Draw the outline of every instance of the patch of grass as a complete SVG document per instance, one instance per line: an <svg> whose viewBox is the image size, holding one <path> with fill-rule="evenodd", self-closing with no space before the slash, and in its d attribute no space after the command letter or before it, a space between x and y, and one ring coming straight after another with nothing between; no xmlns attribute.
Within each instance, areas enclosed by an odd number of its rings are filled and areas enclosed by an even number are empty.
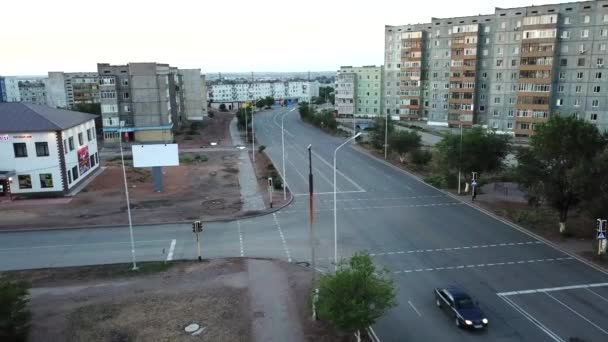
<svg viewBox="0 0 608 342"><path fill-rule="evenodd" d="M208 157L204 155L199 155L195 156L194 160L198 162L204 162L208 161Z"/></svg>
<svg viewBox="0 0 608 342"><path fill-rule="evenodd" d="M191 156L187 155L182 155L184 156L179 156L179 159L180 163L189 163L193 162L194 159Z"/></svg>

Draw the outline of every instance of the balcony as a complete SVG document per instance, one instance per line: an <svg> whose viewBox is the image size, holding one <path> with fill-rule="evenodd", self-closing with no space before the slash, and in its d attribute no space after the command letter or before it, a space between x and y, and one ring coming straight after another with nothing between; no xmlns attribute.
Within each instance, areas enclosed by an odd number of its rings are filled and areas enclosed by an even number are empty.
<svg viewBox="0 0 608 342"><path fill-rule="evenodd" d="M528 137L532 135L533 135L533 131L530 129L514 129L513 131L516 137Z"/></svg>
<svg viewBox="0 0 608 342"><path fill-rule="evenodd" d="M474 103L474 99L472 98L469 99L465 98L449 98L448 100L448 104L472 104Z"/></svg>
<svg viewBox="0 0 608 342"><path fill-rule="evenodd" d="M547 118L541 117L537 117L529 116L525 117L521 116L519 116L515 118L515 121L518 123L530 123L530 124L534 123L538 124L539 123L544 123L548 121L548 116Z"/></svg>
<svg viewBox="0 0 608 342"><path fill-rule="evenodd" d="M543 51L526 51L522 50L521 53L521 57L553 57L555 54L553 50Z"/></svg>
<svg viewBox="0 0 608 342"><path fill-rule="evenodd" d="M400 105L399 109L405 109L418 110L420 109L420 105Z"/></svg>
<svg viewBox="0 0 608 342"><path fill-rule="evenodd" d="M541 65L535 64L537 65L520 65L519 70L524 71L537 71L535 70L542 71L551 71L553 66L550 64Z"/></svg>
<svg viewBox="0 0 608 342"><path fill-rule="evenodd" d="M543 104L529 104L519 103L515 106L517 110L532 110L545 111L549 111L550 109L550 105L549 103Z"/></svg>
<svg viewBox="0 0 608 342"><path fill-rule="evenodd" d="M450 88L449 91L449 93L474 93L475 91L475 89L473 88Z"/></svg>

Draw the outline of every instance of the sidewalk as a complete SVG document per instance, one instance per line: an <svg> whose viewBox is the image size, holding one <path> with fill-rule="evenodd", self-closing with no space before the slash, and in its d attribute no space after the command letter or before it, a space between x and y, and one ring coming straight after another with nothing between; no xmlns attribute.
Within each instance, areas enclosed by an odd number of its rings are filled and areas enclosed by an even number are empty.
<svg viewBox="0 0 608 342"><path fill-rule="evenodd" d="M240 151L239 162L238 161L239 172L238 176L240 185L241 197L243 203L242 212L265 210L265 205L262 197L259 188L252 163L248 153L248 149L244 149ZM237 146L239 145L246 146L241 137L237 127L237 120L235 117L231 122L229 127L233 145Z"/></svg>

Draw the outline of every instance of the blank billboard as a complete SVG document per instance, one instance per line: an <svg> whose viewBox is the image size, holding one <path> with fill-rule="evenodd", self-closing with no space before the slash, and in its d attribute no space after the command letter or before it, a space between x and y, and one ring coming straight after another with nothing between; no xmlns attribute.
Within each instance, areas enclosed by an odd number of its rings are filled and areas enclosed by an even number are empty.
<svg viewBox="0 0 608 342"><path fill-rule="evenodd" d="M133 163L134 167L145 167L168 166L175 166L179 165L178 146L177 144L147 144L145 145L132 145L132 149Z"/></svg>

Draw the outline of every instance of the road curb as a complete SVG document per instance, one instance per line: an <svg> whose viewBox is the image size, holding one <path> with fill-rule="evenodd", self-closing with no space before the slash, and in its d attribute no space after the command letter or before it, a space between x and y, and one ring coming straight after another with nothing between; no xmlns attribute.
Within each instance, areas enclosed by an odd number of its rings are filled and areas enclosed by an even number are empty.
<svg viewBox="0 0 608 342"><path fill-rule="evenodd" d="M376 160L411 177L417 181L446 195L470 207L479 211L504 224L546 244L547 245L561 252L606 275L608 275L608 271L607 269L584 258L575 253L573 253L562 248L558 245L547 239L531 231L493 213L479 206L469 202L456 195L427 183L420 177L406 170L400 168L382 159L377 157L370 152L354 145L353 150Z"/></svg>
<svg viewBox="0 0 608 342"><path fill-rule="evenodd" d="M0 229L0 234L4 233L27 232L45 231L64 230L89 229L120 228L129 226L125 224L119 225L111 225L98 225L76 226L53 227L41 228L6 229ZM291 204L295 197L289 190L289 199L281 206L265 210L261 212L256 212L252 214L238 216L236 217L224 218L207 220L203 219L200 221L207 223L230 222L246 219L251 219L273 214L283 209ZM133 227L135 227L169 225L187 224L191 224L192 220L183 220L179 221L160 222L133 224Z"/></svg>

